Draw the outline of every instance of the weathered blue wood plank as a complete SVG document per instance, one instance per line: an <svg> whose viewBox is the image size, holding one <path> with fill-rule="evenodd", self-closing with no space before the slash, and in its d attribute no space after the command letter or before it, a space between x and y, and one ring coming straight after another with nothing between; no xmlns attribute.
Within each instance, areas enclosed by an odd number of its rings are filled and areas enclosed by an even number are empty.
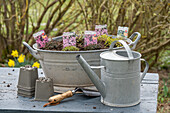
<svg viewBox="0 0 170 113"><path fill-rule="evenodd" d="M34 98L30 99L18 96L17 95L17 84L19 72L19 68L0 68L0 113L15 113L13 112L21 113L25 112L38 113L44 112L49 113L57 112L62 113L60 112L66 113L70 112L75 113L84 112L88 113L92 113L96 112L97 113L101 112L103 113L107 112L120 113L156 113L157 103L158 83L159 78L158 74L154 73L147 73L141 85L141 103L135 106L126 108L119 108L111 107L103 105L100 101L100 97L93 98L91 97L87 97L82 94L77 94L70 98L63 100L60 104L56 106L52 106L44 108L42 106L47 102L43 102L35 101L32 99ZM45 75L41 74L42 70L40 68L39 71L39 76L43 76ZM11 84L10 87L7 87L8 84Z"/></svg>

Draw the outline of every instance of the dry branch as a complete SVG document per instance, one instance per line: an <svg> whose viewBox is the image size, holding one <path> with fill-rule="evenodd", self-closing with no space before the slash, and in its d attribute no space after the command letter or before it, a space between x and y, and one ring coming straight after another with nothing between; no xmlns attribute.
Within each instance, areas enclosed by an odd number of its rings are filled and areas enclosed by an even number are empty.
<svg viewBox="0 0 170 113"><path fill-rule="evenodd" d="M149 54L149 53L157 51L168 45L170 45L170 39L167 40L163 42L158 46L152 47L146 50L141 52L143 54Z"/></svg>

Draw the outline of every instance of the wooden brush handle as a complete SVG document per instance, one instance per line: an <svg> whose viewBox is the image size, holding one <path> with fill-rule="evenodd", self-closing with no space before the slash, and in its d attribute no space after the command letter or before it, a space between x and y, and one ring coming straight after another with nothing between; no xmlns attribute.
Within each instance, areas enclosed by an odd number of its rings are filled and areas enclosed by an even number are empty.
<svg viewBox="0 0 170 113"><path fill-rule="evenodd" d="M74 96L73 95L72 91L69 91L65 92L66 93L56 95L49 98L49 102L53 103L57 103L61 101L66 98L70 97Z"/></svg>

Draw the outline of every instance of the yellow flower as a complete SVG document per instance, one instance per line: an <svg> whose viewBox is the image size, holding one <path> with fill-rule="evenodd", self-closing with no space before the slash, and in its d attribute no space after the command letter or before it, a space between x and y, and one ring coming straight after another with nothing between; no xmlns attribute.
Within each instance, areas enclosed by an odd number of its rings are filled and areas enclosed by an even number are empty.
<svg viewBox="0 0 170 113"><path fill-rule="evenodd" d="M35 62L32 66L33 67L35 67L39 68L40 66L41 65L37 62Z"/></svg>
<svg viewBox="0 0 170 113"><path fill-rule="evenodd" d="M24 62L25 56L26 55L21 54L18 59L19 64L20 63Z"/></svg>
<svg viewBox="0 0 170 113"><path fill-rule="evenodd" d="M10 67L14 66L13 67L15 66L15 62L13 60L9 59L8 66Z"/></svg>
<svg viewBox="0 0 170 113"><path fill-rule="evenodd" d="M10 54L14 57L18 57L18 51L16 50L12 50L12 54Z"/></svg>

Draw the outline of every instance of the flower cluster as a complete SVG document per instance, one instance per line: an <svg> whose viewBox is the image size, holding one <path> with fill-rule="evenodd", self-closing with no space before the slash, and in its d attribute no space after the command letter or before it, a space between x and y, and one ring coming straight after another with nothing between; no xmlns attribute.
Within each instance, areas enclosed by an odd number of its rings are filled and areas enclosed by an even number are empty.
<svg viewBox="0 0 170 113"><path fill-rule="evenodd" d="M39 68L40 66L41 65L37 62L35 62L32 66L33 67L35 67Z"/></svg>
<svg viewBox="0 0 170 113"><path fill-rule="evenodd" d="M63 48L70 46L76 46L76 36L75 35L71 35L69 36L63 36Z"/></svg>
<svg viewBox="0 0 170 113"><path fill-rule="evenodd" d="M46 43L48 42L48 38L44 30L42 30L38 32L33 34L34 39L35 39L38 46L38 48L42 48L45 47Z"/></svg>
<svg viewBox="0 0 170 113"><path fill-rule="evenodd" d="M18 57L18 51L17 50L13 50L11 54L13 57Z"/></svg>
<svg viewBox="0 0 170 113"><path fill-rule="evenodd" d="M13 60L9 59L8 66L10 67L14 67L15 66L15 62Z"/></svg>
<svg viewBox="0 0 170 113"><path fill-rule="evenodd" d="M85 47L91 44L97 44L97 39L96 34L85 34L84 43L84 47Z"/></svg>
<svg viewBox="0 0 170 113"><path fill-rule="evenodd" d="M19 55L17 50L13 50L11 54L14 58L14 60L10 59L9 58L8 65L9 67L20 66L26 65L25 64L25 55L21 54L22 55ZM36 67L39 68L40 66L41 65L37 62L35 62L32 66L32 67Z"/></svg>
<svg viewBox="0 0 170 113"><path fill-rule="evenodd" d="M26 55L21 54L18 59L19 64L20 63L24 62L25 56Z"/></svg>
<svg viewBox="0 0 170 113"><path fill-rule="evenodd" d="M106 28L100 28L96 29L98 28L95 29L97 36L99 36L104 34L108 35L108 32Z"/></svg>
<svg viewBox="0 0 170 113"><path fill-rule="evenodd" d="M25 55L21 54L22 55L19 55L17 50L12 50L11 56L12 55L16 61L16 58L19 63L20 63L24 62L25 58ZM15 62L13 63L12 61L14 60L10 59L9 60L9 64L13 64L12 66L15 66ZM8 66L12 67L10 65ZM18 56L19 56L19 57L18 58Z"/></svg>
<svg viewBox="0 0 170 113"><path fill-rule="evenodd" d="M37 43L39 48L41 48L45 47L46 43L48 42L48 38L44 32L42 35L38 36L35 38L36 42Z"/></svg>

